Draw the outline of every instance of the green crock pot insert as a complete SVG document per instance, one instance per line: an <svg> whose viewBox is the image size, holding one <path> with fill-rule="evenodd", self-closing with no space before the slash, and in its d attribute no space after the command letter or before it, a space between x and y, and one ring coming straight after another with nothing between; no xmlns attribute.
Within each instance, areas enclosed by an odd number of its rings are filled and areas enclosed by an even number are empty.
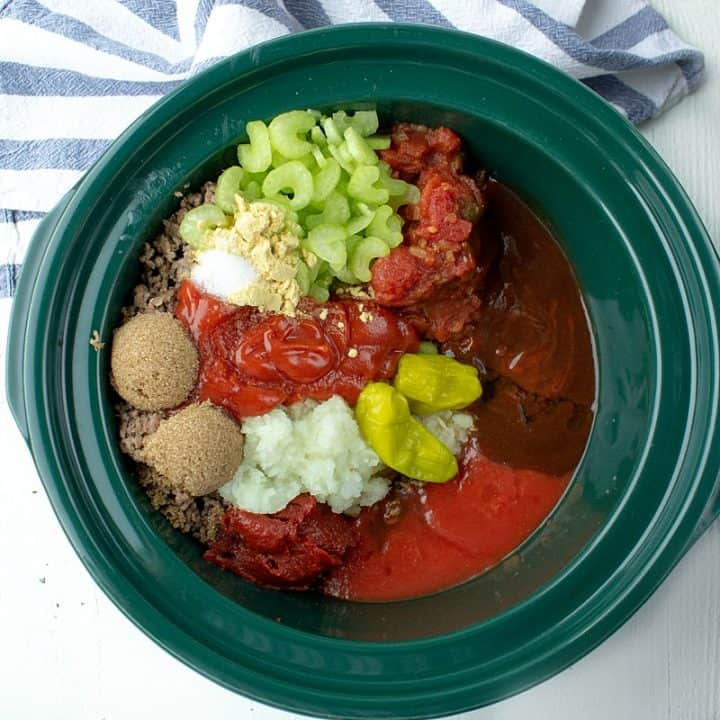
<svg viewBox="0 0 720 720"><path fill-rule="evenodd" d="M592 93L544 63L505 46L473 36L425 27L377 25L338 27L280 39L228 59L185 84L146 113L112 147L40 227L24 267L13 314L8 357L8 398L64 530L98 583L134 622L180 659L221 684L280 707L332 717L420 718L468 709L515 693L560 670L600 642L643 602L719 509L717 495L718 336L714 309L720 299L717 258L697 216L670 172L631 126ZM384 118L447 125L460 133L481 165L519 192L551 225L573 264L585 296L597 352L598 391L596 417L587 450L571 486L547 523L510 559L475 580L433 596L397 603L349 603L313 595L260 590L201 561L201 549L151 510L117 447L112 394L107 381L108 352L95 353L87 343L93 328L107 341L138 275L137 254L179 202L173 193L213 178L229 163L247 121L299 107L327 109L376 107Z"/></svg>

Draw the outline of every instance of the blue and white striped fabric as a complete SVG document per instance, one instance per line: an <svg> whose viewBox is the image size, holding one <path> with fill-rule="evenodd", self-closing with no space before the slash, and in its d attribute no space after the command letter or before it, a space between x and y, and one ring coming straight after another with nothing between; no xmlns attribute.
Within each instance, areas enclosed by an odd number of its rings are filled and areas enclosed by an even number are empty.
<svg viewBox="0 0 720 720"><path fill-rule="evenodd" d="M660 113L696 87L704 70L702 54L682 42L645 0L406 0L0 0L0 298L13 294L27 244L39 220L76 181L112 140L135 118L162 95L221 58L270 38L324 25L361 21L419 22L457 28L493 38L540 56L603 95L635 124Z"/></svg>

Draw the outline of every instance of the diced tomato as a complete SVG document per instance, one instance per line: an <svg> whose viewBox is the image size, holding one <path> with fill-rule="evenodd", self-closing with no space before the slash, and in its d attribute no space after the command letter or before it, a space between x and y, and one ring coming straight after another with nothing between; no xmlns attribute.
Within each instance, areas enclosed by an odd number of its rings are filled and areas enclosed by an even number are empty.
<svg viewBox="0 0 720 720"><path fill-rule="evenodd" d="M485 207L482 193L474 181L460 172L460 138L448 128L429 129L423 126L400 123L393 128L391 148L383 152L382 156L398 174L417 184L421 192L420 203L402 209L406 220L403 244L373 263L371 284L377 301L383 305L406 308L406 315L420 331L435 339L445 340L461 332L466 323L476 316L480 303L476 293L484 278L484 269L478 270L473 230Z"/></svg>
<svg viewBox="0 0 720 720"><path fill-rule="evenodd" d="M390 165L394 170L407 179L412 179L428 166L439 165L448 165L460 168L460 158L461 140L457 134L445 127L430 129L424 126L407 123L398 123L393 128L391 137L392 143L391 148L379 152L382 159Z"/></svg>

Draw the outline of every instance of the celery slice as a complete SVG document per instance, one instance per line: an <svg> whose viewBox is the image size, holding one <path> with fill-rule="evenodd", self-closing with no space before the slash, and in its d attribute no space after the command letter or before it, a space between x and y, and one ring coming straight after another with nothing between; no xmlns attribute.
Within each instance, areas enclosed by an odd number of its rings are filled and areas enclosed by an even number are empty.
<svg viewBox="0 0 720 720"><path fill-rule="evenodd" d="M360 240L354 247L349 259L348 266L350 270L357 278L363 282L368 282L371 278L370 264L374 259L387 256L391 250L386 243L378 237L368 236Z"/></svg>
<svg viewBox="0 0 720 720"><path fill-rule="evenodd" d="M291 160L296 160L310 153L312 149L311 143L304 139L307 134L316 124L316 118L306 111L290 111L277 116L270 123L268 127L270 142L273 148L282 155Z"/></svg>
<svg viewBox="0 0 720 720"><path fill-rule="evenodd" d="M231 224L231 220L216 204L206 203L190 210L184 216L179 228L180 235L190 246L197 249L203 247L206 233L220 227L227 227Z"/></svg>
<svg viewBox="0 0 720 720"><path fill-rule="evenodd" d="M313 190L313 179L309 170L300 162L296 160L292 160L270 171L265 178L262 185L262 192L266 197L278 199L283 191L290 194L289 201L290 209L299 210L307 206L312 198Z"/></svg>
<svg viewBox="0 0 720 720"><path fill-rule="evenodd" d="M225 213L232 214L237 210L237 205L235 200L235 196L242 193L241 187L243 179L244 173L243 169L238 166L231 166L224 171L219 177L216 185L215 196L215 202Z"/></svg>
<svg viewBox="0 0 720 720"><path fill-rule="evenodd" d="M376 236L383 240L390 248L396 247L402 243L403 238L401 230L402 226L402 220L393 210L389 205L383 205L376 210L373 218L368 227L368 235Z"/></svg>
<svg viewBox="0 0 720 720"><path fill-rule="evenodd" d="M375 186L380 177L380 170L374 166L358 166L352 174L348 186L348 193L357 199L372 204L384 204L388 202L389 197L389 193L387 189Z"/></svg>
<svg viewBox="0 0 720 720"><path fill-rule="evenodd" d="M345 267L347 260L347 252L345 244L345 231L340 225L322 224L312 229L303 241L303 246L318 257L326 261L333 269Z"/></svg>
<svg viewBox="0 0 720 720"><path fill-rule="evenodd" d="M335 189L341 177L342 170L338 162L333 158L325 159L325 165L315 175L313 179L314 189L312 199L313 203L321 203L327 199Z"/></svg>
<svg viewBox="0 0 720 720"><path fill-rule="evenodd" d="M266 125L261 121L252 121L246 124L246 130L249 140L249 144L242 144L238 146L238 158L243 168L252 173L257 173L266 171L270 166L272 158L272 152L268 129Z"/></svg>

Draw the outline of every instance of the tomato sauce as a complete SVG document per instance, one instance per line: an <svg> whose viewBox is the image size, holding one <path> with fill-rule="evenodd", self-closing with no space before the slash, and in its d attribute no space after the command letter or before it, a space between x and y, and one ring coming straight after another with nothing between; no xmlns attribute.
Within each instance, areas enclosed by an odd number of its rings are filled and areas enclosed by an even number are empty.
<svg viewBox="0 0 720 720"><path fill-rule="evenodd" d="M402 354L418 350L419 337L411 325L376 303L336 300L319 305L307 299L301 302L298 317L260 313L254 308L229 306L203 293L187 279L180 288L175 314L183 322L197 342L200 364L197 398L224 407L238 419L263 414L281 404L290 404L308 398L323 401L337 394L353 405L363 387L370 381L392 379Z"/></svg>
<svg viewBox="0 0 720 720"><path fill-rule="evenodd" d="M489 460L480 451L474 439L467 448L458 477L444 484L410 483L396 489L384 500L363 512L355 523L361 540L348 553L343 564L333 569L323 587L326 593L342 598L370 601L398 600L428 594L460 583L493 566L520 544L547 516L563 493L570 475L555 476L524 469L515 469L507 465Z"/></svg>

